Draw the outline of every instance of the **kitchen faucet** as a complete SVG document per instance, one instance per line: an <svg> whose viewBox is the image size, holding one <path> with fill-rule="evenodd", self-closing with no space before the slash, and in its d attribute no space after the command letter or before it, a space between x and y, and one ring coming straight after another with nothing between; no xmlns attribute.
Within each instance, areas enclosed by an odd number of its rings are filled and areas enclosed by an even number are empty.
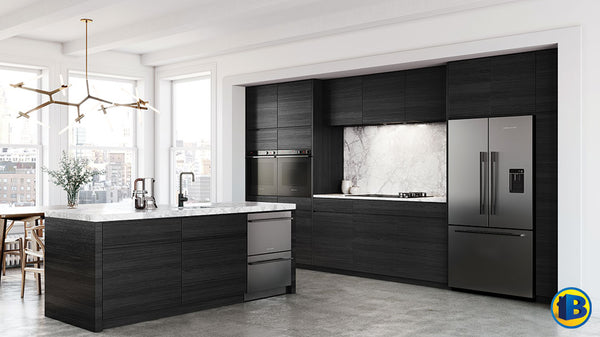
<svg viewBox="0 0 600 337"><path fill-rule="evenodd" d="M195 176L193 172L181 172L179 176L179 183L180 187L178 197L178 206L179 208L183 208L184 206L184 202L189 200L188 199L188 198L183 195L182 188L182 177L184 174L188 174L192 176L192 182L196 181L195 180Z"/></svg>

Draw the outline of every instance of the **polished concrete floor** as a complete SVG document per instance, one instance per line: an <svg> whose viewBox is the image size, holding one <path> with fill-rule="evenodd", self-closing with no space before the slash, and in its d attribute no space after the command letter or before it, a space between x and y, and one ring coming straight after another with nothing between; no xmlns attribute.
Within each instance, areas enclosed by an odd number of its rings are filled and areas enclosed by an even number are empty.
<svg viewBox="0 0 600 337"><path fill-rule="evenodd" d="M538 336L600 336L600 319L592 318L584 326L574 330L568 330L557 325L552 318L548 306L523 301L382 281L303 270L297 272L298 281L297 294L271 298L111 329L95 334L43 316L43 296L37 296L33 277L27 281L25 299L20 299L20 273L16 270L10 270L0 283L0 336L129 336L258 336L262 337L299 336Z"/></svg>

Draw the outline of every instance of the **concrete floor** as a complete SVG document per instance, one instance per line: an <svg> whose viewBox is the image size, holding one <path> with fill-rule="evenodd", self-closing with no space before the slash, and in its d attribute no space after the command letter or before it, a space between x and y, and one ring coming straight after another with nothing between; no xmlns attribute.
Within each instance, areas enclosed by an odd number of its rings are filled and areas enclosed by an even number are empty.
<svg viewBox="0 0 600 337"><path fill-rule="evenodd" d="M37 296L33 277L27 281L25 299L20 299L20 273L16 270L10 270L0 283L0 336L133 336L258 336L262 337L301 336L540 336L600 336L600 319L592 318L581 328L570 330L558 326L552 318L548 306L529 302L353 277L303 270L297 270L298 285L297 294L282 296L121 327L106 330L101 333L95 334L43 316L43 296Z"/></svg>

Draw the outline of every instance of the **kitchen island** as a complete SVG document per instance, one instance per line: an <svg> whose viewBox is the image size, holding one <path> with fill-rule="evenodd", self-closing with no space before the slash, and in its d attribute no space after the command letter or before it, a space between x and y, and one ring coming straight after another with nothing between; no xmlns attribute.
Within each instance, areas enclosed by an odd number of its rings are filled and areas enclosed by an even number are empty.
<svg viewBox="0 0 600 337"><path fill-rule="evenodd" d="M239 203L218 203L209 205L186 207L182 209L162 205L152 210L135 210L132 205L83 205L76 209L51 209L46 212L46 243L45 316L93 331L230 304L243 302L246 289L247 247L247 215L295 210L295 204L243 202ZM294 292L293 284L287 291Z"/></svg>

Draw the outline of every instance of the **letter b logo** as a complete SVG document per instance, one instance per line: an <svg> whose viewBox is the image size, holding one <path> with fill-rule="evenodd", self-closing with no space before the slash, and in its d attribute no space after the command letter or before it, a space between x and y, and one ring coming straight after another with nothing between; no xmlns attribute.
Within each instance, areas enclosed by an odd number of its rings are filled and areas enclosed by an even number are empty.
<svg viewBox="0 0 600 337"><path fill-rule="evenodd" d="M561 326L571 329L579 327L587 322L592 312L592 304L588 295L580 289L572 287L565 288L558 292L554 297L551 304L551 310L553 318Z"/></svg>
<svg viewBox="0 0 600 337"><path fill-rule="evenodd" d="M564 296L560 297L558 303L559 313L559 317L564 320L568 320L577 319L583 317L587 314L587 309L583 307L586 303L585 298L580 296L575 295L565 294Z"/></svg>

